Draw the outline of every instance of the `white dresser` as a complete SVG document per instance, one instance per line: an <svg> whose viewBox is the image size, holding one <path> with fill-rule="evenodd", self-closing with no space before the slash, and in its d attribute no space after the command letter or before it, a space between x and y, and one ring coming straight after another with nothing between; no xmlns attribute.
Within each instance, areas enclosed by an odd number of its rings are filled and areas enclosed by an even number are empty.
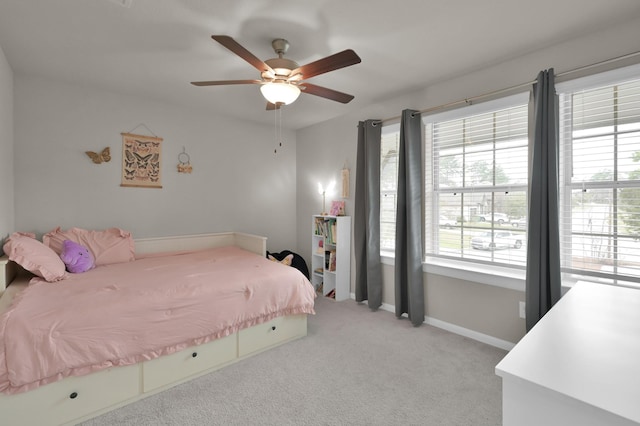
<svg viewBox="0 0 640 426"><path fill-rule="evenodd" d="M504 358L496 367L496 374L502 377L503 407L503 425L562 425L599 426L640 425L640 290L584 282L580 282L573 287Z"/></svg>

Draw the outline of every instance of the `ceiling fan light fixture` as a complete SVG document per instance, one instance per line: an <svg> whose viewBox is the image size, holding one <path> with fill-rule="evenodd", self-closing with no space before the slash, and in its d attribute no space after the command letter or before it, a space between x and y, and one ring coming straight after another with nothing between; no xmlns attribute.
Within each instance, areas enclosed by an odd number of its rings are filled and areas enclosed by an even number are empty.
<svg viewBox="0 0 640 426"><path fill-rule="evenodd" d="M302 91L309 94L345 104L351 101L355 96L305 82L310 78L362 62L360 58L353 50L349 49L300 66L296 62L284 57L290 44L284 39L273 39L272 46L278 57L262 61L229 36L221 35L212 35L211 38L251 65L260 72L261 79L245 80L208 81L191 82L196 86L209 86L247 84L260 84L263 96L268 100L267 110L277 110L282 105L290 104L296 100ZM116 0L120 1L133 1L131 0Z"/></svg>
<svg viewBox="0 0 640 426"><path fill-rule="evenodd" d="M275 105L280 104L288 105L292 103L297 99L301 92L298 86L283 82L267 82L269 83L262 84L260 88L262 94L267 101Z"/></svg>

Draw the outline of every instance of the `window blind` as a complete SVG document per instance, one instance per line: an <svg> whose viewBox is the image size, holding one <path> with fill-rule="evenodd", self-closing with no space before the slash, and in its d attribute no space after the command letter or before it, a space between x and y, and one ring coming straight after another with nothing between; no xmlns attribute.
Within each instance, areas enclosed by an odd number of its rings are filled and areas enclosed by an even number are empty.
<svg viewBox="0 0 640 426"><path fill-rule="evenodd" d="M569 272L640 283L640 79L583 90L574 90L560 95L561 189L561 245L563 269Z"/></svg>
<svg viewBox="0 0 640 426"><path fill-rule="evenodd" d="M526 262L526 232L528 165L528 109L525 102L480 113L465 115L462 110L457 118L441 121L426 118L425 137L427 144L426 186L427 190L425 223L427 254L465 259L484 262L524 266Z"/></svg>

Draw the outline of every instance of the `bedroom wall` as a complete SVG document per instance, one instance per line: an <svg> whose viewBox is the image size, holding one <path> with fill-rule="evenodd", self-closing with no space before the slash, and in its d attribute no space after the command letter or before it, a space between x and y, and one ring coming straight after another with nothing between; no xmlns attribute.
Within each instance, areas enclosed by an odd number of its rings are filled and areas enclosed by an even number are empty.
<svg viewBox="0 0 640 426"><path fill-rule="evenodd" d="M7 61L1 46L0 47L0 254L2 254L2 246L1 242L11 233L14 228L14 202L13 179L13 153L14 145L13 122L14 98L13 93L14 89L13 84L13 72Z"/></svg>
<svg viewBox="0 0 640 426"><path fill-rule="evenodd" d="M624 24L594 32L572 40L533 52L525 52L522 56L488 68L432 84L415 93L406 94L390 100L385 99L370 105L363 105L357 113L342 116L333 120L297 131L297 164L298 248L308 261L311 256L310 215L319 211L320 199L315 189L318 176L335 176L346 159L350 164L353 188L355 177L355 160L357 136L356 127L358 120L395 117L401 114L402 109L409 108L421 110L533 81L540 70L553 67L559 73L631 53L640 51L640 19L636 18ZM424 273L426 314L429 318L493 339L508 343L515 343L525 334L525 323L518 315L518 301L524 301L524 282L520 291L432 274ZM383 309L394 309L393 264L384 264L383 269ZM353 193L352 189L347 213L353 215ZM351 291L354 292L354 263L352 258L352 276Z"/></svg>
<svg viewBox="0 0 640 426"><path fill-rule="evenodd" d="M296 173L295 133L283 132L287 143L276 154L264 135L273 135L273 128L210 115L201 111L78 85L73 85L27 75L15 75L15 229L41 234L57 226L102 229L115 226L132 231L135 238L216 232L234 230L268 236L268 250L277 251L295 246L295 189ZM164 139L162 149L162 189L120 187L122 140L120 133L131 131L142 123L151 131L141 125L133 132L148 135L150 131ZM111 148L112 162L94 165L84 152L89 150L98 152L107 146ZM178 157L184 146L191 159L193 174L177 173Z"/></svg>

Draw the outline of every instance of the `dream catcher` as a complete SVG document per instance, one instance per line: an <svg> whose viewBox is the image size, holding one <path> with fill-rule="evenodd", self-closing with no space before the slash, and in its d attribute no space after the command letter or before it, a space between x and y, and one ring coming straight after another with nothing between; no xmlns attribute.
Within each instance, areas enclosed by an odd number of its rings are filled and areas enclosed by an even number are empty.
<svg viewBox="0 0 640 426"><path fill-rule="evenodd" d="M183 146L183 151L178 156L178 162L177 169L179 173L188 173L188 174L192 173L193 168L191 164L190 163L190 157L186 152L184 147Z"/></svg>

